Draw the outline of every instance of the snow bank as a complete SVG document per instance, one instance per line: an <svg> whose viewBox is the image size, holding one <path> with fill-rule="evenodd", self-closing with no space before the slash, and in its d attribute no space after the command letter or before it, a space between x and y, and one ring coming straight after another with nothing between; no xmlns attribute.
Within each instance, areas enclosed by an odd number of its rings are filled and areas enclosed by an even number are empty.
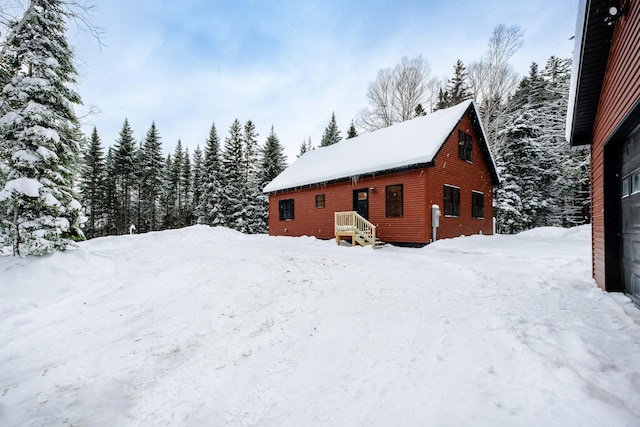
<svg viewBox="0 0 640 427"><path fill-rule="evenodd" d="M0 384L0 425L143 425L378 426L398 425L493 426L640 425L640 312L623 295L600 292L590 277L590 243L586 233L574 232L571 239L540 230L517 236L474 236L440 241L421 249L344 247L311 238L248 236L226 229L197 226L181 230L95 239L80 244L80 250L27 259L8 257L0 259Z"/></svg>

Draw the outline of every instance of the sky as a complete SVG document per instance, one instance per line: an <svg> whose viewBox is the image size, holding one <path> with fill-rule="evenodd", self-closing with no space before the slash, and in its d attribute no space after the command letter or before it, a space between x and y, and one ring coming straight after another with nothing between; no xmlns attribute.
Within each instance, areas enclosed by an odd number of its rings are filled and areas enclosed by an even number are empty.
<svg viewBox="0 0 640 427"><path fill-rule="evenodd" d="M69 27L69 40L75 50L79 75L77 88L84 102L83 117L91 107L95 112L83 118L83 128L88 135L95 125L105 148L114 144L127 117L137 140L142 140L153 121L157 125L165 153L172 153L179 138L191 152L198 145L203 148L213 122L223 141L234 119L254 122L262 145L273 126L290 162L294 160L302 142L310 137L313 145L318 145L333 112L343 136L360 110L367 107L366 91L380 69L394 67L403 57L414 58L420 55L431 64L431 76L444 79L450 77L457 59L468 65L484 56L491 32L498 24L519 25L524 31L524 45L511 60L518 74L525 75L532 61L543 65L550 55L572 58L577 6L577 0L533 0L528 2L459 0L441 1L328 0L322 1L209 1L205 0L151 1L110 0L98 2L92 22L104 31L102 44L73 25Z"/></svg>

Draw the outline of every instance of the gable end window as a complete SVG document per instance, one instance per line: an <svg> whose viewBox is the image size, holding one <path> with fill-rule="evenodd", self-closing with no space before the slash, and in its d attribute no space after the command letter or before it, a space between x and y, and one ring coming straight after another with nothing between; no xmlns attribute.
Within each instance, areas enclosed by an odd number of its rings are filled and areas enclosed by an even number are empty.
<svg viewBox="0 0 640 427"><path fill-rule="evenodd" d="M473 191L472 194L472 218L477 219L484 219L484 194L479 192Z"/></svg>
<svg viewBox="0 0 640 427"><path fill-rule="evenodd" d="M294 218L294 199L285 199L279 201L279 221L291 220L295 219Z"/></svg>
<svg viewBox="0 0 640 427"><path fill-rule="evenodd" d="M317 194L315 197L315 207L318 208L325 208L325 194Z"/></svg>
<svg viewBox="0 0 640 427"><path fill-rule="evenodd" d="M460 217L460 189L456 187L445 185L444 188L444 215L447 217Z"/></svg>
<svg viewBox="0 0 640 427"><path fill-rule="evenodd" d="M472 137L468 134L460 130L458 131L459 147L459 159L464 160L468 162L473 162L472 155L472 150L473 146L472 141Z"/></svg>
<svg viewBox="0 0 640 427"><path fill-rule="evenodd" d="M395 185L387 186L385 191L386 195L386 217L403 217L403 185L401 184Z"/></svg>

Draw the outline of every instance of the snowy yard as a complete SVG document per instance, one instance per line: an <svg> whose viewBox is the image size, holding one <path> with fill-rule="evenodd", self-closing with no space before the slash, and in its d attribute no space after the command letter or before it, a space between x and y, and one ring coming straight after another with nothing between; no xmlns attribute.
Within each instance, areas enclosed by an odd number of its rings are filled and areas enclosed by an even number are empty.
<svg viewBox="0 0 640 427"><path fill-rule="evenodd" d="M49 425L107 426L130 425L285 426L640 426L640 312L624 295L601 293L590 277L589 229L539 229L516 236L476 236L440 241L423 249L338 247L333 241L243 235L226 229L197 226L181 230L97 239L80 244L80 250L37 258L0 257L0 425Z"/></svg>

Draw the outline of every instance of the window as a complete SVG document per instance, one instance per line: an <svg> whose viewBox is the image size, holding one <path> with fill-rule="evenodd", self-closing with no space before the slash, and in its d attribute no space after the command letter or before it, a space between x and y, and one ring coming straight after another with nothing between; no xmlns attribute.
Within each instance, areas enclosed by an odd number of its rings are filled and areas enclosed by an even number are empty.
<svg viewBox="0 0 640 427"><path fill-rule="evenodd" d="M325 195L323 194L317 194L315 197L315 207L318 208L325 208Z"/></svg>
<svg viewBox="0 0 640 427"><path fill-rule="evenodd" d="M444 185L444 215L450 217L460 217L460 188Z"/></svg>
<svg viewBox="0 0 640 427"><path fill-rule="evenodd" d="M472 218L476 219L480 219L484 218L484 194L480 192L472 191Z"/></svg>
<svg viewBox="0 0 640 427"><path fill-rule="evenodd" d="M386 186L386 217L403 217L403 184L396 185Z"/></svg>
<svg viewBox="0 0 640 427"><path fill-rule="evenodd" d="M640 192L640 171L635 171L632 176L631 183L631 194L636 194L634 193Z"/></svg>
<svg viewBox="0 0 640 427"><path fill-rule="evenodd" d="M624 178L623 177L622 183L621 198L629 197L630 193L630 177L628 176Z"/></svg>
<svg viewBox="0 0 640 427"><path fill-rule="evenodd" d="M459 159L467 161L472 163L472 137L468 134L464 132L459 130L458 132L459 144Z"/></svg>
<svg viewBox="0 0 640 427"><path fill-rule="evenodd" d="M294 199L285 199L279 201L279 221L290 220L294 220Z"/></svg>

